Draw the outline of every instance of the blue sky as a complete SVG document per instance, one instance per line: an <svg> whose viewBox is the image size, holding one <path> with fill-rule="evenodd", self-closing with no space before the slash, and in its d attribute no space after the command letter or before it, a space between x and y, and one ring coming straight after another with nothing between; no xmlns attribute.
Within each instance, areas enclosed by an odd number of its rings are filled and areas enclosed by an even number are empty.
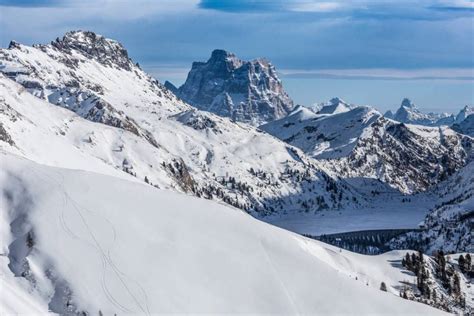
<svg viewBox="0 0 474 316"><path fill-rule="evenodd" d="M192 61L207 59L214 48L223 48L234 52L243 59L263 57L270 59L280 72L286 88L296 102L306 104L323 101L333 96L343 97L350 102L375 105L382 110L397 107L403 97L410 97L425 110L457 111L462 105L474 103L474 0L403 0L393 1L355 0L351 1L277 0L270 1L242 0L64 0L0 0L0 45L5 48L12 39L28 44L49 42L71 29L88 29L120 41L125 45L133 59L137 61L147 70L161 80L169 79L178 84L184 80Z"/></svg>

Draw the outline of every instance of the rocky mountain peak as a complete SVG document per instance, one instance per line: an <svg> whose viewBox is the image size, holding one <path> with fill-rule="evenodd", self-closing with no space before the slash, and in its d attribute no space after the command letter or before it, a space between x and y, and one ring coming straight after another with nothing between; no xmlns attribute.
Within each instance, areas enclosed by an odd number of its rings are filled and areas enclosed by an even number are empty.
<svg viewBox="0 0 474 316"><path fill-rule="evenodd" d="M126 70L130 70L133 65L129 57L126 49L120 43L116 41L90 31L77 30L68 32L61 39L57 37L56 41L51 42L51 45L57 49L69 53L74 50L88 57L96 60L103 64L110 66L117 66Z"/></svg>
<svg viewBox="0 0 474 316"><path fill-rule="evenodd" d="M416 108L416 106L409 98L405 98L402 100L401 107L404 107L412 109Z"/></svg>
<svg viewBox="0 0 474 316"><path fill-rule="evenodd" d="M339 97L335 97L331 99L330 98L329 103L332 105L336 105L340 103L342 103L346 104L346 102L345 102L341 99Z"/></svg>
<svg viewBox="0 0 474 316"><path fill-rule="evenodd" d="M234 54L225 50L219 49L215 49L211 54L211 56L206 63L199 62L193 63L193 68L202 66L207 67L212 69L223 76L227 76L231 74L234 70L242 66L243 62Z"/></svg>
<svg viewBox="0 0 474 316"><path fill-rule="evenodd" d="M474 137L474 113L473 113L471 114L470 114L465 118L459 122L456 123L452 125L452 128L456 131L460 133Z"/></svg>
<svg viewBox="0 0 474 316"><path fill-rule="evenodd" d="M250 61L243 61L234 54L224 50L216 49L212 53L207 62L194 62L185 83L176 91L177 95L185 101L202 110L213 112L221 116L230 117L237 121L258 125L280 118L288 114L293 108L293 102L286 93L274 67L268 60L261 58Z"/></svg>
<svg viewBox="0 0 474 316"><path fill-rule="evenodd" d="M469 106L467 105L463 107L457 115L455 119L455 123L460 123L465 119L472 114L474 114L474 106Z"/></svg>
<svg viewBox="0 0 474 316"><path fill-rule="evenodd" d="M13 40L11 41L10 42L8 48L9 49L13 49L18 48L20 47L20 43L16 42L18 41Z"/></svg>
<svg viewBox="0 0 474 316"><path fill-rule="evenodd" d="M343 100L338 97L334 97L327 102L318 104L314 108L318 114L335 114L339 113L346 112L352 109L352 106L347 103Z"/></svg>

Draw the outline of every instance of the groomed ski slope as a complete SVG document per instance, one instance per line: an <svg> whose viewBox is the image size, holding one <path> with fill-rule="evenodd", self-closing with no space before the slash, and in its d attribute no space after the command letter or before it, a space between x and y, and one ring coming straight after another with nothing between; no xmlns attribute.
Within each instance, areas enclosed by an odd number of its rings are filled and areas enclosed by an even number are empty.
<svg viewBox="0 0 474 316"><path fill-rule="evenodd" d="M31 290L24 278L12 278L2 257L0 314L23 311L20 301L15 301L15 295L5 296L5 292L14 290L19 295L31 291L32 311L48 306L54 311L64 313L61 304L68 300L78 311L87 311L94 315L100 311L105 315L172 313L221 313L326 314L367 314L434 315L443 313L428 306L401 299L397 295L398 278L409 278L393 264L400 255L394 252L380 256L370 257L345 252L259 221L240 211L218 203L91 172L69 170L43 166L13 155L0 152L0 188L2 192L2 211L1 250L13 266L25 256L36 286ZM24 241L27 234L33 237L33 246L25 251ZM389 293L379 291L380 281L386 281ZM13 230L5 229L10 224Z"/></svg>

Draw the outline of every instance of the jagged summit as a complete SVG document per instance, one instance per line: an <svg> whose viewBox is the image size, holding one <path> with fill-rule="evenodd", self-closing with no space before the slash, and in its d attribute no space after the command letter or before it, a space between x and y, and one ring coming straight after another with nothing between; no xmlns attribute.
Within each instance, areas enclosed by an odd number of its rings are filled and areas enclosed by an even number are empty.
<svg viewBox="0 0 474 316"><path fill-rule="evenodd" d="M235 54L221 49L215 49L211 54L211 56L207 63L210 64L217 66L221 66L224 65L230 69L227 70L235 69L241 66L243 62L243 61L238 58Z"/></svg>
<svg viewBox="0 0 474 316"><path fill-rule="evenodd" d="M330 105L331 104L335 104L344 103L348 104L346 102L338 97L335 97L329 100Z"/></svg>
<svg viewBox="0 0 474 316"><path fill-rule="evenodd" d="M412 124L416 124L428 126L432 126L451 125L454 121L454 116L444 113L425 113L421 112L413 102L409 98L404 98L401 103L400 107L395 113L395 114L391 111L387 111L384 116L386 117L402 123Z"/></svg>
<svg viewBox="0 0 474 316"><path fill-rule="evenodd" d="M405 107L413 109L414 108L416 108L416 106L409 98L405 98L402 100L401 107Z"/></svg>
<svg viewBox="0 0 474 316"><path fill-rule="evenodd" d="M74 50L79 52L102 63L110 66L115 65L127 70L131 69L132 62L128 55L127 50L120 43L116 41L90 31L77 30L68 32L61 38L63 39L58 38L51 43L52 46L64 52L70 53Z"/></svg>
<svg viewBox="0 0 474 316"><path fill-rule="evenodd" d="M13 49L18 48L20 47L20 43L14 40L13 40L11 41L10 42L8 48L9 49Z"/></svg>
<svg viewBox="0 0 474 316"><path fill-rule="evenodd" d="M455 121L455 123L459 124L469 116L473 114L474 114L474 106L469 106L467 105L463 107L457 115Z"/></svg>
<svg viewBox="0 0 474 316"><path fill-rule="evenodd" d="M258 125L280 118L288 114L293 108L293 102L286 93L274 67L268 60L261 58L250 61L241 60L234 54L221 49L215 49L207 62L194 62L185 83L177 90L176 94L185 101L200 109L212 112L225 117L229 117L237 121Z"/></svg>
<svg viewBox="0 0 474 316"><path fill-rule="evenodd" d="M62 38L57 38L48 45L40 44L34 44L32 48L36 48L53 57L61 58L71 67L76 67L79 60L84 58L94 60L106 66L122 69L129 71L134 68L140 68L138 64L134 64L130 58L127 51L122 44L115 40L111 39L90 31L75 30L65 33ZM31 49L27 46L12 40L8 46L8 50L27 50Z"/></svg>

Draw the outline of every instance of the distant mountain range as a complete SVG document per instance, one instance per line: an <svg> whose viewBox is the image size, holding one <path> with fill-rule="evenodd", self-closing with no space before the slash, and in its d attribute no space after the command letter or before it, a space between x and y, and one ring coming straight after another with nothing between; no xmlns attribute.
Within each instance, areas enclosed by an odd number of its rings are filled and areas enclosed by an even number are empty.
<svg viewBox="0 0 474 316"><path fill-rule="evenodd" d="M431 127L408 125L387 119L374 109L366 106L347 106L345 102L339 100L329 104L314 112L304 107L299 107L285 118L263 125L261 129L302 150L308 155L317 159L336 175L344 177L366 177L378 179L406 193L411 193L427 189L434 184L446 178L472 159L473 139L457 133L448 127Z"/></svg>
<svg viewBox="0 0 474 316"><path fill-rule="evenodd" d="M406 98L402 102L400 107L395 113L395 114L388 110L384 115L386 117L403 123L414 124L429 126L437 126L446 125L450 126L454 124L459 124L464 120L470 115L474 114L474 107L466 106L462 109L461 109L457 115L444 113L422 113L412 101Z"/></svg>

